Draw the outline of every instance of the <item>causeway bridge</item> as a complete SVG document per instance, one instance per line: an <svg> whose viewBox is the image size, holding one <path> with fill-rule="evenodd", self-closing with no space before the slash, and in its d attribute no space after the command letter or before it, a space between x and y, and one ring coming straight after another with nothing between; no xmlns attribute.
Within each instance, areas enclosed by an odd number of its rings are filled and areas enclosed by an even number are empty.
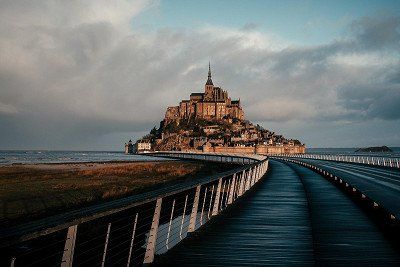
<svg viewBox="0 0 400 267"><path fill-rule="evenodd" d="M229 162L239 164L237 168L221 174L184 184L176 185L90 207L19 226L0 230L1 266L125 266L148 265L236 266L240 265L295 266L325 265L332 266L400 266L400 175L399 160L395 158L340 158L330 155L276 155L272 156L205 153L159 152L151 156L195 160Z"/></svg>

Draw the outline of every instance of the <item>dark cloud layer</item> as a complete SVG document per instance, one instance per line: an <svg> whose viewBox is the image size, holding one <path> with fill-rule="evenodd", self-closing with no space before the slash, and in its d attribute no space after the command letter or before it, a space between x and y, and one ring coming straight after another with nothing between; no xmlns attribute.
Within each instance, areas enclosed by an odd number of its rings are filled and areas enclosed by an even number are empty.
<svg viewBox="0 0 400 267"><path fill-rule="evenodd" d="M384 17L364 18L349 25L348 35L323 45L303 47L280 41L278 36L259 31L256 25L250 22L239 29L208 27L196 29L163 29L148 33L138 28L132 29L132 18L153 3L145 1L131 3L124 1L72 1L61 2L57 5L52 1L1 1L0 6L0 106L0 149L15 148L82 149L118 149L123 139L138 136L159 122L167 105L173 105L193 91L202 91L208 59L212 61L214 81L229 91L233 97L241 97L248 118L289 136L301 138L313 146L343 146L352 143L357 146L361 138L353 136L361 126L369 131L368 137L374 142L391 145L399 144L399 140L400 66L400 17ZM374 125L386 125L387 121L395 125L382 134ZM318 131L323 127L333 131ZM347 132L349 137L345 141L343 136ZM338 127L346 130L338 132Z"/></svg>

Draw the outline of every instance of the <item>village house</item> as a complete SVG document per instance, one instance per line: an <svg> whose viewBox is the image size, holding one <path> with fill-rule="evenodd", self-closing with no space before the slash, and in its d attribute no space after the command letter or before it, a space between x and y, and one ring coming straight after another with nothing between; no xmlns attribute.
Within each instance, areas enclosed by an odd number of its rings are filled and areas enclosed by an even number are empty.
<svg viewBox="0 0 400 267"><path fill-rule="evenodd" d="M140 153L147 152L151 151L152 146L150 140L138 140L135 144L135 149L136 153Z"/></svg>

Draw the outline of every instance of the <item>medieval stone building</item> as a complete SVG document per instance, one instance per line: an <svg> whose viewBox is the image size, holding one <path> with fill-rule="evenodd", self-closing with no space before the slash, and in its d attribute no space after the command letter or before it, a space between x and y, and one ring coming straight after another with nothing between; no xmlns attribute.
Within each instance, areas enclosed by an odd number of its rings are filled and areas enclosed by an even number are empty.
<svg viewBox="0 0 400 267"><path fill-rule="evenodd" d="M178 119L189 118L218 119L216 120L228 118L243 120L244 118L244 112L240 104L240 100L232 100L228 95L227 91L213 85L211 73L211 68L209 63L208 78L205 85L204 93L192 93L189 100L182 100L179 104L179 106L168 107L164 117L166 122Z"/></svg>

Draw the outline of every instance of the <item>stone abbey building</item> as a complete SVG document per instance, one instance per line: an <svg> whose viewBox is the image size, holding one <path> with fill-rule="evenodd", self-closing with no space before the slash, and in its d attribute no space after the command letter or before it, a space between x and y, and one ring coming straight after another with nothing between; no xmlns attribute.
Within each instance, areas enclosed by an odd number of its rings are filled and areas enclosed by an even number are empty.
<svg viewBox="0 0 400 267"><path fill-rule="evenodd" d="M189 100L182 100L179 104L179 106L174 106L168 107L165 116L165 121L167 122L179 119L189 118L218 119L216 120L227 118L244 120L244 112L240 104L240 100L232 100L228 95L227 91L213 85L211 73L211 68L209 63L208 78L205 85L204 93L192 93Z"/></svg>
<svg viewBox="0 0 400 267"><path fill-rule="evenodd" d="M168 107L164 118L160 123L159 130L155 127L146 135L139 140L133 146L132 142L128 142L125 146L126 153L154 151L200 151L210 153L214 152L223 153L241 153L271 155L272 154L290 154L305 153L305 145L298 140L294 139L287 139L258 125L254 125L249 121L245 119L244 112L240 100L232 100L226 91L214 85L212 79L210 63L209 65L208 78L204 87L204 92L191 94L189 100L182 100L178 106Z"/></svg>

